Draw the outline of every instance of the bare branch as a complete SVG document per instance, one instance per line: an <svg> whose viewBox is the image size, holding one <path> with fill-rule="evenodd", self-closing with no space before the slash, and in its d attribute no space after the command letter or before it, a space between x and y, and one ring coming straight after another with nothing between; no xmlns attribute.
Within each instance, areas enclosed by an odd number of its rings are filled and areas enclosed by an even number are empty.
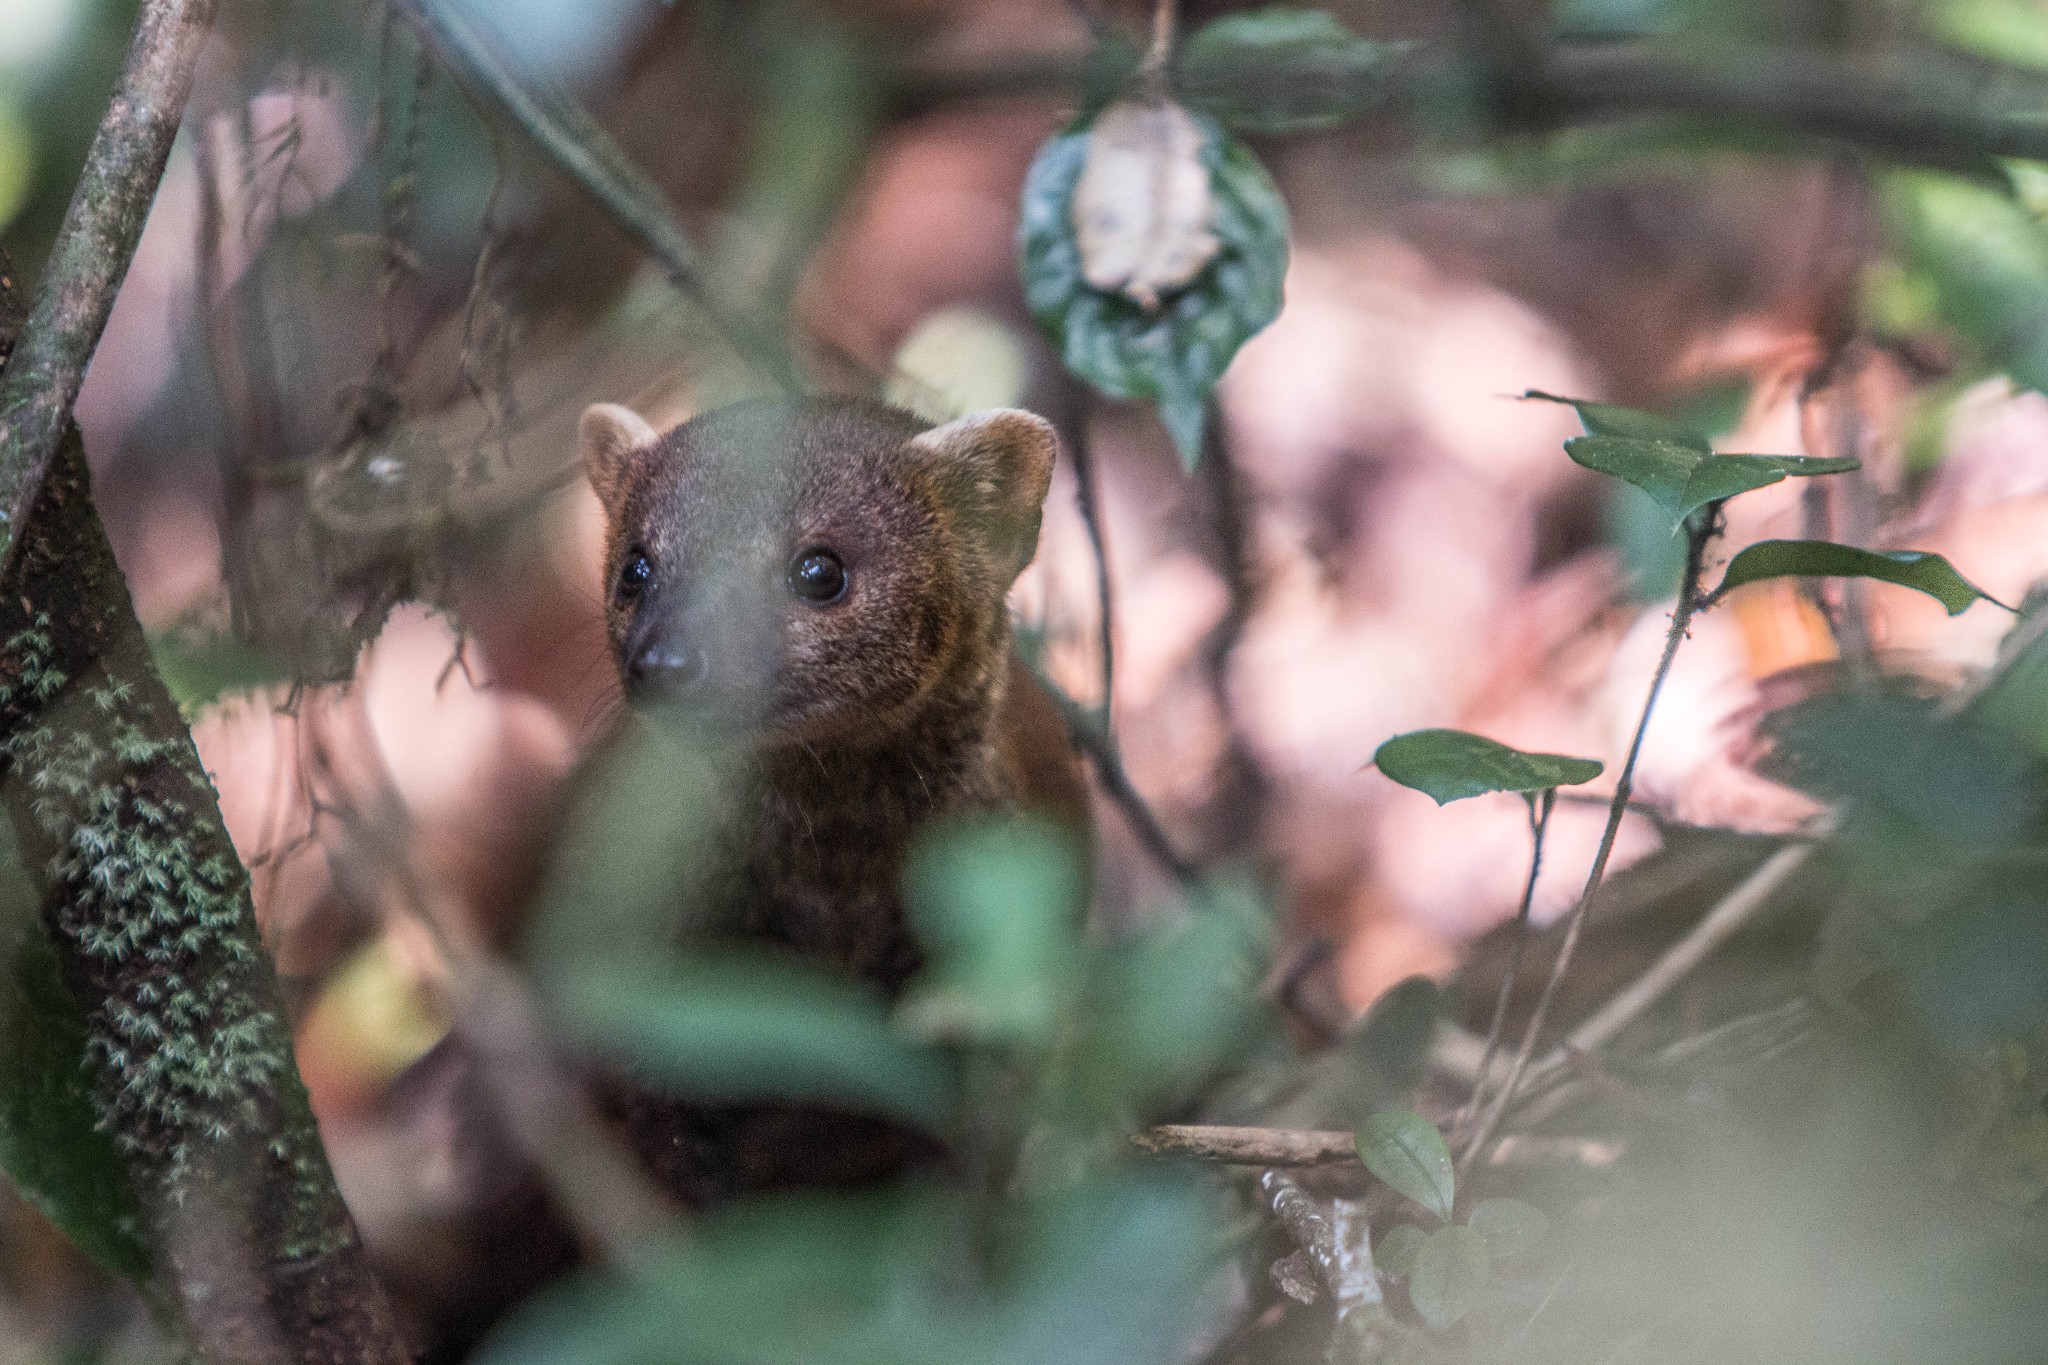
<svg viewBox="0 0 2048 1365"><path fill-rule="evenodd" d="M124 73L94 138L46 266L43 285L0 376L0 558L0 574L10 572L20 553L21 531L58 455L85 373L131 263L182 117L215 7L214 0L144 0Z"/></svg>
<svg viewBox="0 0 2048 1365"><path fill-rule="evenodd" d="M1132 1135L1130 1141L1142 1151L1161 1157L1183 1157L1232 1164L1266 1166L1304 1166L1358 1161L1354 1135L1347 1131L1290 1130L1216 1125L1159 1125Z"/></svg>
<svg viewBox="0 0 2048 1365"><path fill-rule="evenodd" d="M485 32L446 0L393 0L396 6L470 94L499 110L607 216L662 264L675 284L701 307L744 359L787 392L800 392L806 387L795 360L781 337L761 324L712 280L700 249L675 220L659 187L638 169L578 102L518 71Z"/></svg>

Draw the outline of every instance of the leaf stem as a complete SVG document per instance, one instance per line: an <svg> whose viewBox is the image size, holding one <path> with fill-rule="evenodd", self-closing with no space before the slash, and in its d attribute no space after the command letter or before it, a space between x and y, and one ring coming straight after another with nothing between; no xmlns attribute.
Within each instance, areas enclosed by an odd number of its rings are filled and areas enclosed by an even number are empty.
<svg viewBox="0 0 2048 1365"><path fill-rule="evenodd" d="M1557 788L1549 788L1539 793L1523 793L1527 803L1532 839L1532 851L1528 876L1516 917L1516 928L1471 1095L1453 1122L1453 1131L1464 1131L1477 1114L1503 1031L1514 984L1527 947L1533 898L1540 873L1547 827L1557 799Z"/></svg>
<svg viewBox="0 0 2048 1365"><path fill-rule="evenodd" d="M1114 637L1113 594L1102 513L1097 498L1097 477L1088 424L1088 391L1078 384L1080 409L1073 421L1070 434L1070 448L1077 486L1076 499L1095 561L1099 632L1101 693L1098 705L1105 734L1113 727Z"/></svg>
<svg viewBox="0 0 2048 1365"><path fill-rule="evenodd" d="M1176 850L1157 817L1130 780L1113 739L1093 715L1033 663L1034 676L1060 713L1075 746L1087 757L1106 796L1116 805L1146 851L1183 890L1197 890L1200 885L1200 872Z"/></svg>
<svg viewBox="0 0 2048 1365"><path fill-rule="evenodd" d="M1569 918L1558 956L1528 1024L1506 1080L1458 1160L1461 1168L1469 1167L1490 1140L1515 1097L1562 980L1569 967L1594 898L1600 888L1633 790L1633 776L1659 695L1701 600L1700 581L1706 546L1720 530L1723 504L1716 501L1687 519L1687 548L1684 572L1660 659L1653 676L1624 762L1619 772L1607 819L1587 880Z"/></svg>

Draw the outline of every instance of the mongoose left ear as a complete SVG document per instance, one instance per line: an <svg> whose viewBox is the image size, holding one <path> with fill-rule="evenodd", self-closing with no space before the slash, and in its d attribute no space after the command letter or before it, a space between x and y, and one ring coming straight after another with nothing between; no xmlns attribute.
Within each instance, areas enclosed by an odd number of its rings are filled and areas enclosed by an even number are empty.
<svg viewBox="0 0 2048 1365"><path fill-rule="evenodd" d="M586 474L601 503L609 510L615 505L634 454L653 446L660 439L653 427L637 413L619 404L599 403L586 408L579 422L579 451Z"/></svg>
<svg viewBox="0 0 2048 1365"><path fill-rule="evenodd" d="M1057 445L1054 429L1045 419L1023 410L991 409L958 419L915 437L909 447L932 470L963 523L1011 578L1021 571L1035 554L1044 500L1049 487Z"/></svg>

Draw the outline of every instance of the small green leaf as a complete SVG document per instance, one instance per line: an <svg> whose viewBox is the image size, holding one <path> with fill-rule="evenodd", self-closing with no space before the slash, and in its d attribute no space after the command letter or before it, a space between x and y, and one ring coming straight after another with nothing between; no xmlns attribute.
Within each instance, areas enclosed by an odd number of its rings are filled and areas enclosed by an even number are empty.
<svg viewBox="0 0 2048 1365"><path fill-rule="evenodd" d="M1668 516L1679 521L1692 471L1707 457L1696 449L1664 440L1606 435L1586 435L1565 441L1566 452L1575 463L1634 485L1647 493Z"/></svg>
<svg viewBox="0 0 2048 1365"><path fill-rule="evenodd" d="M1671 419L1656 414L1610 404L1559 396L1530 389L1522 396L1526 399L1546 401L1575 407L1588 435L1652 441L1689 448L1703 455L1712 454L1712 446L1707 436Z"/></svg>
<svg viewBox="0 0 2048 1365"><path fill-rule="evenodd" d="M1374 42L1353 33L1327 11L1272 7L1218 18L1197 30L1183 45L1175 60L1175 84L1191 106L1203 109L1226 126L1248 132L1283 133L1334 127L1377 105L1385 88L1375 77L1409 45Z"/></svg>
<svg viewBox="0 0 2048 1365"><path fill-rule="evenodd" d="M1548 1219L1539 1209L1521 1200L1510 1198L1491 1198L1474 1205L1466 1224L1484 1238L1491 1254L1497 1259L1512 1259L1540 1242L1548 1230Z"/></svg>
<svg viewBox="0 0 2048 1365"><path fill-rule="evenodd" d="M951 1074L937 1053L906 1038L892 1027L884 1002L854 985L815 971L774 961L701 962L665 970L589 968L564 978L558 1007L572 1035L597 1050L627 1059L641 1072L681 1092L716 1100L814 1099L930 1123L942 1123L951 1099Z"/></svg>
<svg viewBox="0 0 2048 1365"><path fill-rule="evenodd" d="M1085 280L1073 212L1074 193L1088 158L1090 132L1086 124L1072 127L1045 142L1025 178L1017 243L1026 298L1034 317L1058 344L1066 367L1108 396L1155 401L1186 468L1199 462L1208 397L1241 345L1279 315L1288 254L1286 206L1260 162L1203 113L1191 114L1203 135L1198 158L1208 173L1212 202L1208 227L1219 241L1217 253L1192 279L1146 307L1121 293L1095 289Z"/></svg>
<svg viewBox="0 0 2048 1365"><path fill-rule="evenodd" d="M1736 454L1708 456L1693 468L1673 516L1674 526L1692 512L1712 503L1782 481L1785 477L1810 477L1855 471L1861 462L1853 458Z"/></svg>
<svg viewBox="0 0 2048 1365"><path fill-rule="evenodd" d="M1428 1233L1413 1224L1399 1224L1385 1232L1375 1250L1375 1265L1383 1274L1396 1279L1406 1278L1412 1271L1421 1249L1428 1239Z"/></svg>
<svg viewBox="0 0 2048 1365"><path fill-rule="evenodd" d="M1524 752L1474 734L1450 729L1429 729L1397 736L1378 746L1373 763L1390 779L1431 796L1438 804L1494 792L1528 792L1581 784L1598 776L1604 770L1598 761L1552 754Z"/></svg>
<svg viewBox="0 0 2048 1365"><path fill-rule="evenodd" d="M950 822L928 831L914 851L905 876L907 911L930 957L928 968L913 981L899 1018L921 1034L1019 1042L1038 1039L1051 1029L1074 984L1077 937L1086 901L1078 851L1060 830L1022 820Z"/></svg>
<svg viewBox="0 0 2048 1365"><path fill-rule="evenodd" d="M1805 477L1845 472L1861 467L1859 461L1846 458L1737 454L1724 455L1704 454L1693 446L1666 439L1599 434L1568 439L1564 446L1575 463L1630 483L1648 493L1676 527L1698 508L1793 477Z"/></svg>
<svg viewBox="0 0 2048 1365"><path fill-rule="evenodd" d="M1430 1121L1409 1110L1390 1110L1371 1115L1356 1133L1355 1139L1360 1158L1374 1176L1442 1219L1449 1219L1453 1205L1455 1185L1451 1156L1442 1135Z"/></svg>
<svg viewBox="0 0 2048 1365"><path fill-rule="evenodd" d="M1714 595L1716 599L1736 587L1772 578L1788 576L1865 577L1906 587L1937 598L1951 616L1960 613L1980 599L1998 606L2006 606L1968 581L1939 554L1914 551L1875 551L1823 541L1803 540L1770 540L1751 545L1735 555Z"/></svg>
<svg viewBox="0 0 2048 1365"><path fill-rule="evenodd" d="M1410 1302L1433 1331L1443 1332L1469 1314L1490 1280L1492 1258L1486 1240L1471 1228L1451 1225L1432 1233L1416 1254L1409 1284Z"/></svg>

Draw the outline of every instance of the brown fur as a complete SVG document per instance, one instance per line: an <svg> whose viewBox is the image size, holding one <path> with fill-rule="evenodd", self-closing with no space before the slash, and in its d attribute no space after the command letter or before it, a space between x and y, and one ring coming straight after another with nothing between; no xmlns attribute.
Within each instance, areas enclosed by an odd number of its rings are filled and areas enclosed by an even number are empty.
<svg viewBox="0 0 2048 1365"><path fill-rule="evenodd" d="M1056 445L1050 427L1030 414L999 410L926 431L913 416L867 401L825 398L798 404L763 401L717 410L659 436L627 410L600 405L583 418L585 466L607 513L607 625L628 694L659 691L633 664L695 651L688 710L740 757L693 921L746 942L775 944L895 994L920 959L898 898L905 855L918 832L942 815L1009 808L1023 798L1073 814L1084 809L1079 780L1049 704L1012 656L1005 594L1033 553ZM900 1164L907 1152L881 1125L813 1110L758 1106L716 1110L637 1098L622 1107L642 1153L683 1196L697 1202L735 1189L867 1179ZM802 600L790 589L786 569L797 554L828 547L847 569L845 597L825 605ZM617 588L633 555L644 555L652 569L636 592Z"/></svg>

